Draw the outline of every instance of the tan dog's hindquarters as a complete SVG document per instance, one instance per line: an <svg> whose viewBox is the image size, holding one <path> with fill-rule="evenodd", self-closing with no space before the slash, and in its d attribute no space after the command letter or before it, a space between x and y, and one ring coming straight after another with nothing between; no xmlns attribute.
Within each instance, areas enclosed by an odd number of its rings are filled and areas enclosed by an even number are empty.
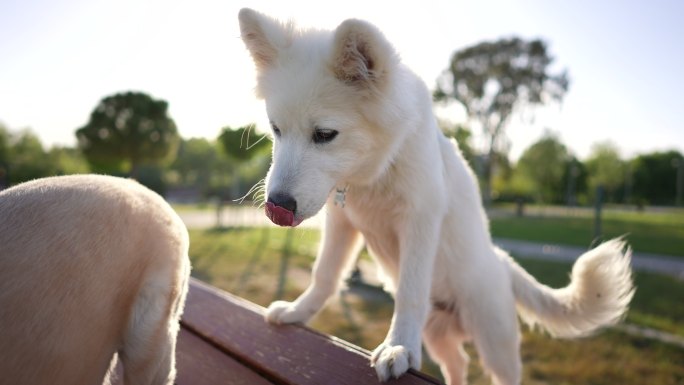
<svg viewBox="0 0 684 385"><path fill-rule="evenodd" d="M0 192L0 327L0 371L2 384L109 384L108 370L116 354L123 367L125 385L172 384L175 377L175 345L189 278L188 239L187 230L177 215L161 197L133 181L106 176L84 175L39 179Z"/></svg>

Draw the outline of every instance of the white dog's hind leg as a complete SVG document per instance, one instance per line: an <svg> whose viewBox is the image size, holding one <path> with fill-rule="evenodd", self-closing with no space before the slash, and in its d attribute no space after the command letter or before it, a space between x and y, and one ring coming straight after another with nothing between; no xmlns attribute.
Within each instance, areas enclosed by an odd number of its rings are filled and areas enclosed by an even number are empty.
<svg viewBox="0 0 684 385"><path fill-rule="evenodd" d="M475 304L464 305L469 313L469 321L466 330L471 336L479 354L482 365L492 376L494 385L520 385L522 366L520 356L520 338L516 312L511 292L499 291L489 292L493 295L485 296L483 291L477 301L481 302L479 306Z"/></svg>
<svg viewBox="0 0 684 385"><path fill-rule="evenodd" d="M327 214L322 243L314 266L310 286L294 302L278 301L271 303L266 312L266 318L269 323L279 324L296 323L300 322L305 323L322 308L325 303L337 290L343 275L350 270L352 263L359 252L362 245L360 233L352 227L348 220L341 211L341 208L330 205Z"/></svg>
<svg viewBox="0 0 684 385"><path fill-rule="evenodd" d="M430 314L424 330L424 340L425 346L431 358L439 365L447 384L452 385L465 385L467 382L467 370L469 358L463 347L464 336L457 326L458 320L451 314L445 311L437 310L433 310Z"/></svg>

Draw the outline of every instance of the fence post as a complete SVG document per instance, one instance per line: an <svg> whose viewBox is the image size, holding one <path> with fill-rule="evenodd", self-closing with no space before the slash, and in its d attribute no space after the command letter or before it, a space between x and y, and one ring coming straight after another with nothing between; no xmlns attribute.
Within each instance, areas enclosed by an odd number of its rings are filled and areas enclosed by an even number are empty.
<svg viewBox="0 0 684 385"><path fill-rule="evenodd" d="M596 189L595 207L594 218L594 240L598 240L601 236L601 216L602 202L604 193L604 189L602 185L599 185Z"/></svg>
<svg viewBox="0 0 684 385"><path fill-rule="evenodd" d="M676 184L675 188L676 190L675 205L678 207L682 206L682 198L684 190L684 159L677 159L677 166Z"/></svg>
<svg viewBox="0 0 684 385"><path fill-rule="evenodd" d="M287 229L286 236L281 253L281 261L279 271L279 276L275 296L275 300L282 300L285 294L285 289L287 278L287 273L289 265L289 262L291 255L292 240L294 232L294 228L291 227Z"/></svg>
<svg viewBox="0 0 684 385"><path fill-rule="evenodd" d="M222 228L223 226L223 200L220 194L219 195L216 199L216 220L215 227L218 228Z"/></svg>

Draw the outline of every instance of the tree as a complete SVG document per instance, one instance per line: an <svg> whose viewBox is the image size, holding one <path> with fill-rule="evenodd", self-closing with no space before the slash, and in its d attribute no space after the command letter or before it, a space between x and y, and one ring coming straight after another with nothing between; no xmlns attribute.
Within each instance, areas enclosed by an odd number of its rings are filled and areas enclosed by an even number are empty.
<svg viewBox="0 0 684 385"><path fill-rule="evenodd" d="M223 154L221 146L215 141L211 141L204 138L191 138L186 140L182 140L179 147L178 154L176 158L169 168L172 173L172 179L178 185L188 188L190 187L195 188L204 196L209 196L223 189L230 182L226 175L226 170L232 169L234 162Z"/></svg>
<svg viewBox="0 0 684 385"><path fill-rule="evenodd" d="M189 138L191 139L181 141L176 158L169 168L178 173L179 180L182 185L194 185L206 187L209 183L214 164L218 155L215 146L208 140L204 138Z"/></svg>
<svg viewBox="0 0 684 385"><path fill-rule="evenodd" d="M654 204L675 204L677 193L677 182L681 183L680 167L684 167L684 157L678 151L672 150L665 152L656 152L639 155L631 162L632 178L632 193L634 198L639 202Z"/></svg>
<svg viewBox="0 0 684 385"><path fill-rule="evenodd" d="M9 151L10 133L8 129L4 125L0 124L0 164L8 161L9 155Z"/></svg>
<svg viewBox="0 0 684 385"><path fill-rule="evenodd" d="M574 206L587 203L587 178L588 178L586 165L574 156L570 154L570 157L566 163L566 165L563 176L563 180L565 181L565 203L569 206Z"/></svg>
<svg viewBox="0 0 684 385"><path fill-rule="evenodd" d="M557 202L561 200L564 194L563 188L565 180L563 179L568 162L570 158L567 148L561 142L557 135L553 132L547 131L540 140L533 144L523 152L517 164L516 173L520 173L528 177L533 183L538 200L546 203Z"/></svg>
<svg viewBox="0 0 684 385"><path fill-rule="evenodd" d="M470 121L475 125L479 125L488 142L487 155L483 169L484 177L483 193L486 204L491 198L491 178L495 159L494 154L504 143L504 130L514 114L551 102L561 102L568 88L569 83L566 71L553 75L549 68L554 58L548 53L546 43L538 39L527 41L515 37L492 42L484 42L456 52L452 56L449 68L440 76L434 96L435 100L444 102L454 100L463 105Z"/></svg>
<svg viewBox="0 0 684 385"><path fill-rule="evenodd" d="M12 132L0 124L0 189L11 185L38 178L64 174L85 173L89 171L88 167L80 152L72 148L54 147L46 152L39 138L29 129Z"/></svg>
<svg viewBox="0 0 684 385"><path fill-rule="evenodd" d="M246 161L251 159L258 154L262 154L266 151L270 150L271 146L271 142L262 136L257 138L250 138L251 134L255 129L254 123L249 125L235 129L228 127L224 127L219 136L218 140L227 155L233 159L239 161Z"/></svg>
<svg viewBox="0 0 684 385"><path fill-rule="evenodd" d="M168 103L163 100L156 100L146 94L137 92L125 92L103 98L93 111L87 124L76 131L79 147L95 171L124 172L136 178L139 166L146 163L154 164L172 160L175 156L179 140L175 123L168 115Z"/></svg>
<svg viewBox="0 0 684 385"><path fill-rule="evenodd" d="M252 138L251 135L255 128L254 123L249 125L235 129L228 127L223 128L218 140L226 155L237 164L233 169L233 190L232 194L235 199L247 192L243 190L243 185L251 185L253 181L244 181L243 174L248 173L247 166L248 162L254 159L265 158L271 147L271 141L263 136ZM257 180L261 180L264 175L260 172ZM263 167L257 167L258 170Z"/></svg>
<svg viewBox="0 0 684 385"><path fill-rule="evenodd" d="M82 152L75 148L67 147L61 147L57 146L52 148L46 153L47 157L55 167L56 175L81 174L90 172L88 164L83 155Z"/></svg>
<svg viewBox="0 0 684 385"><path fill-rule="evenodd" d="M612 141L605 141L593 145L586 163L587 168L589 175L588 183L590 188L590 193L594 193L599 186L605 189L607 199L619 200L617 196L620 187L624 185L627 168L625 162L623 162L620 156L619 149Z"/></svg>
<svg viewBox="0 0 684 385"><path fill-rule="evenodd" d="M9 149L10 135L9 131L5 126L0 123L0 190L6 188L9 184L9 177L8 173L9 163Z"/></svg>
<svg viewBox="0 0 684 385"><path fill-rule="evenodd" d="M469 163L472 167L476 167L475 162L476 154L472 144L472 134L471 130L467 128L467 126L461 124L451 125L445 122L440 122L440 126L445 136L455 139L463 156Z"/></svg>
<svg viewBox="0 0 684 385"><path fill-rule="evenodd" d="M57 166L52 159L48 157L39 138L34 133L26 129L13 134L11 132L8 137L9 144L8 148L5 172L7 176L8 184L12 185L38 178L54 175L57 173Z"/></svg>

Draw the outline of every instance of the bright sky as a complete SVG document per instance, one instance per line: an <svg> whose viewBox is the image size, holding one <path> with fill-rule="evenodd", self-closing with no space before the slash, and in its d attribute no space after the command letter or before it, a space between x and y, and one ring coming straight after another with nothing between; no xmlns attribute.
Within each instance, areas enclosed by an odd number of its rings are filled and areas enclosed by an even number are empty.
<svg viewBox="0 0 684 385"><path fill-rule="evenodd" d="M346 0L339 2L310 1L144 0L2 0L0 7L0 121L12 129L30 127L48 145L75 145L74 130L85 124L91 111L104 96L127 90L139 90L170 102L170 111L183 137L216 137L222 127L266 122L263 107L253 96L254 77L253 64L240 39L236 13L244 5L278 17L296 19L300 25L333 28L348 17L364 18L378 25L397 48L405 62L419 74L431 89L454 51L486 39L517 35L527 38L541 37L548 41L559 68L568 68L572 82L562 108L555 107L539 112L534 122L515 120L507 133L512 142L511 155L515 158L541 135L546 126L559 133L562 141L582 159L588 154L591 144L609 139L618 144L627 158L637 153L675 148L684 153L684 74L684 21L684 1L583 0L556 2L540 0L435 1L391 2ZM455 107L443 114L459 116Z"/></svg>

